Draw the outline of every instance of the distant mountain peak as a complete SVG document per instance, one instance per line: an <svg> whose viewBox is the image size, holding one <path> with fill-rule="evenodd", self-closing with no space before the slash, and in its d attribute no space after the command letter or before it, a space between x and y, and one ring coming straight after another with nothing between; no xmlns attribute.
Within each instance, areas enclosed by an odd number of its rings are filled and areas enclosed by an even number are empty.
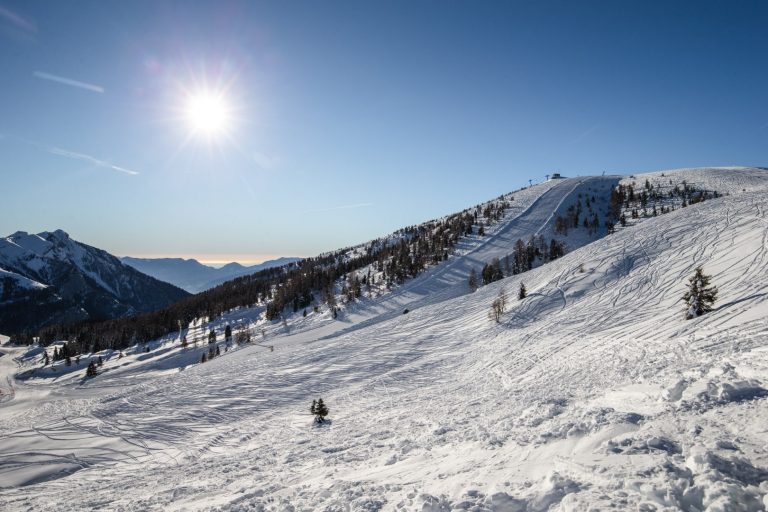
<svg viewBox="0 0 768 512"><path fill-rule="evenodd" d="M0 240L0 266L4 271L1 276L6 286L0 288L0 302L4 303L0 315L0 332L16 332L56 323L64 323L90 319L107 319L151 311L164 307L187 296L183 290L139 272L105 251L76 241L62 229L35 234L19 231Z"/></svg>
<svg viewBox="0 0 768 512"><path fill-rule="evenodd" d="M200 292L214 287L222 283L244 275L252 274L264 269L277 267L298 261L302 258L284 257L267 261L251 266L245 266L236 262L229 263L219 268L215 268L204 264L194 259L169 258L147 259L143 258L123 257L122 261L142 272L158 279L175 285L192 293Z"/></svg>
<svg viewBox="0 0 768 512"><path fill-rule="evenodd" d="M219 271L220 270L237 270L241 269L246 268L246 267L237 262L232 262L220 267Z"/></svg>

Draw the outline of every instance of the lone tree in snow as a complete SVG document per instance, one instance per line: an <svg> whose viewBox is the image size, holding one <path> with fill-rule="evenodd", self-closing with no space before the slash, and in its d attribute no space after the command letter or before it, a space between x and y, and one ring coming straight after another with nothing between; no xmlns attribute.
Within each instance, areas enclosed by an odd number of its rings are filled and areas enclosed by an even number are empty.
<svg viewBox="0 0 768 512"><path fill-rule="evenodd" d="M498 296L493 300L489 314L490 319L496 322L496 323L500 323L502 315L506 309L507 301L506 293L503 287L500 291Z"/></svg>
<svg viewBox="0 0 768 512"><path fill-rule="evenodd" d="M88 377L94 377L98 375L96 363L92 360L91 360L87 368L86 375Z"/></svg>
<svg viewBox="0 0 768 512"><path fill-rule="evenodd" d="M315 423L323 423L326 416L330 413L327 407L323 401L321 397L317 400L313 400L312 404L310 408L310 412L315 416Z"/></svg>
<svg viewBox="0 0 768 512"><path fill-rule="evenodd" d="M708 312L712 311L712 306L716 300L718 291L715 286L710 286L711 277L704 274L701 265L695 269L694 275L689 279L688 290L681 299L687 304L686 319L690 319L698 317Z"/></svg>
<svg viewBox="0 0 768 512"><path fill-rule="evenodd" d="M522 283L521 282L518 297L519 301L520 300L524 299L527 295L527 290L524 284Z"/></svg>
<svg viewBox="0 0 768 512"><path fill-rule="evenodd" d="M473 267L470 271L468 278L468 285L470 292L474 292L477 290L478 286L478 281L476 272L474 268Z"/></svg>

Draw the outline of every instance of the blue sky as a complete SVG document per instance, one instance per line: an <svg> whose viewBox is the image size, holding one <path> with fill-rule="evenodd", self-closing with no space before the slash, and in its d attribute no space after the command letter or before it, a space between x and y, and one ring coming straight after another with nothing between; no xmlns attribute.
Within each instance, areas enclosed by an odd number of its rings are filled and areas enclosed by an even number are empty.
<svg viewBox="0 0 768 512"><path fill-rule="evenodd" d="M371 239L402 227L465 208L557 171L566 175L616 173L700 165L768 165L767 2L550 2L546 1L228 2L65 2L0 0L0 183L3 193L0 233L65 229L75 238L118 255L195 257L209 262L254 262L276 256L308 256ZM211 136L193 134L186 116L187 96L203 89L223 95L230 108L227 132Z"/></svg>

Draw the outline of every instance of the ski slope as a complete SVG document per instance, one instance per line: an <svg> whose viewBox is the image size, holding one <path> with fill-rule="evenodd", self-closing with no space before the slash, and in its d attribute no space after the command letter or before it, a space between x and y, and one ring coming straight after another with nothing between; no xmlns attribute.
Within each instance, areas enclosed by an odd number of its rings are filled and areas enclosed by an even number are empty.
<svg viewBox="0 0 768 512"><path fill-rule="evenodd" d="M505 242L548 226L549 217L582 187L598 186L592 179L561 181L475 244L361 313L363 324L337 322L335 329L307 329L272 339L274 352L254 344L203 364L191 364L199 351L174 352L191 363L171 373L162 354L133 354L107 363L111 370L88 382L71 375L55 383L35 378L14 382L16 398L0 405L0 500L3 510L478 510L525 511L606 509L715 511L764 510L768 502L768 436L768 171L738 168L678 171L728 195L651 219L574 250L550 264L481 288L473 294L459 291L467 266L505 252ZM687 278L701 264L721 291L714 312L686 322L681 301ZM513 298L499 325L488 319L489 305L503 287L513 295L523 280L530 293L522 302ZM2 347L0 378L13 377L25 350ZM331 423L313 427L308 404L319 395L329 404ZM414 306L408 315L389 313L404 306ZM369 313L381 307L381 318Z"/></svg>
<svg viewBox="0 0 768 512"><path fill-rule="evenodd" d="M431 268L379 298L372 301L364 301L360 306L349 311L348 320L351 325L344 331L357 330L402 314L405 309L410 311L470 293L468 286L468 277L472 268L479 274L483 266L496 258L501 259L510 254L517 239L526 241L533 235L545 234L549 238L556 237L552 228L556 216L564 214L567 207L575 203L579 196L596 193L602 197L608 197L612 188L620 181L618 176L602 177L583 177L549 181L516 193L510 211L501 222L489 227L484 238L475 235L461 239L455 251L445 263ZM597 233L594 237L574 236L567 240L570 251L596 239ZM338 335L339 330L331 326L330 336Z"/></svg>

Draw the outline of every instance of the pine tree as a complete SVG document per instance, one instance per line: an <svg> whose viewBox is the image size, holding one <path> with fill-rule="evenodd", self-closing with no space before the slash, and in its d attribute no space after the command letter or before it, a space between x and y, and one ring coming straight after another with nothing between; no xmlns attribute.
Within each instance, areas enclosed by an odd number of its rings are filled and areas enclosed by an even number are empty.
<svg viewBox="0 0 768 512"><path fill-rule="evenodd" d="M199 362L203 363L207 362L207 357L206 353L203 353L201 357L201 361Z"/></svg>
<svg viewBox="0 0 768 512"><path fill-rule="evenodd" d="M312 414L314 414L316 423L323 423L326 416L330 413L327 407L323 401L320 397L315 403L314 399L310 410Z"/></svg>
<svg viewBox="0 0 768 512"><path fill-rule="evenodd" d="M527 295L527 290L523 282L522 284L521 282L518 297L519 301L520 300L524 299Z"/></svg>
<svg viewBox="0 0 768 512"><path fill-rule="evenodd" d="M98 366L103 366L103 360L101 356L98 356L97 363Z"/></svg>
<svg viewBox="0 0 768 512"><path fill-rule="evenodd" d="M91 360L87 368L86 375L88 377L93 377L97 376L97 368L96 363L92 360Z"/></svg>
<svg viewBox="0 0 768 512"><path fill-rule="evenodd" d="M474 268L473 267L470 271L468 278L468 285L470 292L474 292L477 290L478 286L477 276L476 272Z"/></svg>
<svg viewBox="0 0 768 512"><path fill-rule="evenodd" d="M216 335L215 330L211 329L208 336L208 340L209 344L215 343L216 339Z"/></svg>
<svg viewBox="0 0 768 512"><path fill-rule="evenodd" d="M716 286L710 286L711 277L704 274L701 265L695 269L694 275L689 279L688 290L684 295L682 299L687 305L686 314L686 319L690 319L698 317L713 310L712 306L716 300L718 292Z"/></svg>
<svg viewBox="0 0 768 512"><path fill-rule="evenodd" d="M71 358L67 353L65 360L66 367L67 366L71 366L72 363Z"/></svg>
<svg viewBox="0 0 768 512"><path fill-rule="evenodd" d="M230 325L226 325L225 330L225 341L230 344L232 336L232 331Z"/></svg>

